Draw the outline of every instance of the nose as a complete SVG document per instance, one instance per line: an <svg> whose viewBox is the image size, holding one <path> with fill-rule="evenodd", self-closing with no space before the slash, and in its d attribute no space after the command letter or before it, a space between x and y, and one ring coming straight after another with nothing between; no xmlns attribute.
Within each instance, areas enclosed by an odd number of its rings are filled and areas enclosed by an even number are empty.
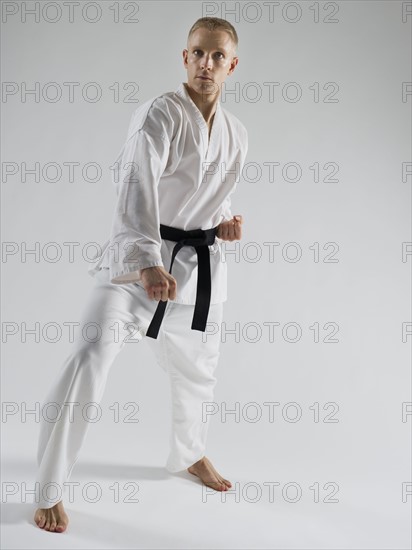
<svg viewBox="0 0 412 550"><path fill-rule="evenodd" d="M212 60L211 56L206 54L206 55L202 57L201 62L201 68L203 69L206 67L211 67L212 64Z"/></svg>

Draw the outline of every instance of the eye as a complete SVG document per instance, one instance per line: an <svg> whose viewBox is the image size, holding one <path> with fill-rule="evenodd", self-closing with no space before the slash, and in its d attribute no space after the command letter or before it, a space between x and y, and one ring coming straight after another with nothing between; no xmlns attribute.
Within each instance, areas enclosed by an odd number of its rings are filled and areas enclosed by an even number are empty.
<svg viewBox="0 0 412 550"><path fill-rule="evenodd" d="M193 54L197 55L198 54L200 54L201 56L202 52L202 51L198 49L196 50L195 51L194 49Z"/></svg>
<svg viewBox="0 0 412 550"><path fill-rule="evenodd" d="M221 56L219 57L218 58L218 59L222 59L224 58L224 54L222 52L218 52L217 51L216 56Z"/></svg>

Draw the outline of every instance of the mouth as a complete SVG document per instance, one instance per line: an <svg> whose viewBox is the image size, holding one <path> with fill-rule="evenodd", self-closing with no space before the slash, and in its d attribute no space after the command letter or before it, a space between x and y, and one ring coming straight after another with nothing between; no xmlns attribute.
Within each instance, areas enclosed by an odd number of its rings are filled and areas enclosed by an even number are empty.
<svg viewBox="0 0 412 550"><path fill-rule="evenodd" d="M211 80L209 81L213 80L211 78L200 75L201 76L196 77L203 80Z"/></svg>

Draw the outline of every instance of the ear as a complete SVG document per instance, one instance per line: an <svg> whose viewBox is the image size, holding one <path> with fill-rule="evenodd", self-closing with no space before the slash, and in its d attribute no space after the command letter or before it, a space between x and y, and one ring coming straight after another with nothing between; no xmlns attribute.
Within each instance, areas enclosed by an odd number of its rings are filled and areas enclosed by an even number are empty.
<svg viewBox="0 0 412 550"><path fill-rule="evenodd" d="M228 75L232 74L234 72L235 68L237 65L239 60L238 57L233 57L229 70Z"/></svg>
<svg viewBox="0 0 412 550"><path fill-rule="evenodd" d="M187 67L187 60L188 50L186 49L185 48L182 52L183 62L185 67Z"/></svg>

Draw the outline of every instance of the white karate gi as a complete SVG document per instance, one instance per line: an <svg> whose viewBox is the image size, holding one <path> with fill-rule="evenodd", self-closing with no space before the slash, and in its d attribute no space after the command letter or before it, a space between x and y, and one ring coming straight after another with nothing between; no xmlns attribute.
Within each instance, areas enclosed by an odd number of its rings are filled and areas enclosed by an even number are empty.
<svg viewBox="0 0 412 550"><path fill-rule="evenodd" d="M186 230L213 228L225 219L231 219L230 196L237 186L247 151L247 132L238 119L217 104L209 143L207 124L182 83L175 92L166 93L144 103L133 113L126 142L117 158L117 168L112 175L118 197L112 224L111 234L94 266L87 271L95 277L95 285L84 307L80 324L75 333L75 342L44 402L58 403L62 414L56 422L41 421L37 457L38 465L36 507L49 508L63 498L63 484L69 478L90 424L80 413L70 422L70 408L63 403L78 403L76 410L81 411L88 402L100 402L111 365L131 334L138 339L143 339L159 302L149 299L140 279L140 270L146 267L163 265L168 271L174 242L160 239L159 223ZM177 298L167 303L165 315L157 339L146 338L159 364L170 377L172 396L172 422L170 440L170 453L166 463L169 472L183 471L204 456L208 424L202 419L203 403L212 401L216 380L214 372L218 362L223 303L227 298L226 263L222 261L221 239L217 239L210 249L212 290L208 321L214 329L205 333L191 329L196 294L197 274L197 256L194 247L184 246L175 257L172 273L177 282ZM94 323L99 332L95 340L81 333L86 323ZM114 323L119 328L118 334L113 329ZM44 491L51 483L51 491ZM53 493L53 485L59 489Z"/></svg>
<svg viewBox="0 0 412 550"><path fill-rule="evenodd" d="M118 197L112 225L111 237L103 244L103 252L96 264L89 269L91 276L103 266L110 268L111 283L127 282L131 280L140 284L139 275L129 273L147 267L163 265L168 271L174 242L160 239L159 223L186 230L213 228L223 221L232 219L230 198L237 186L248 148L248 135L244 126L235 116L224 109L219 101L215 112L209 143L207 123L186 90L183 82L177 90L146 101L134 112L129 127L127 139L114 164L113 181ZM183 247L174 260L172 274L178 282L176 303L195 304L197 275L197 255L193 247ZM209 247L210 253L212 288L211 303L225 302L227 298L227 263L222 261L221 239L216 239L215 244Z"/></svg>

